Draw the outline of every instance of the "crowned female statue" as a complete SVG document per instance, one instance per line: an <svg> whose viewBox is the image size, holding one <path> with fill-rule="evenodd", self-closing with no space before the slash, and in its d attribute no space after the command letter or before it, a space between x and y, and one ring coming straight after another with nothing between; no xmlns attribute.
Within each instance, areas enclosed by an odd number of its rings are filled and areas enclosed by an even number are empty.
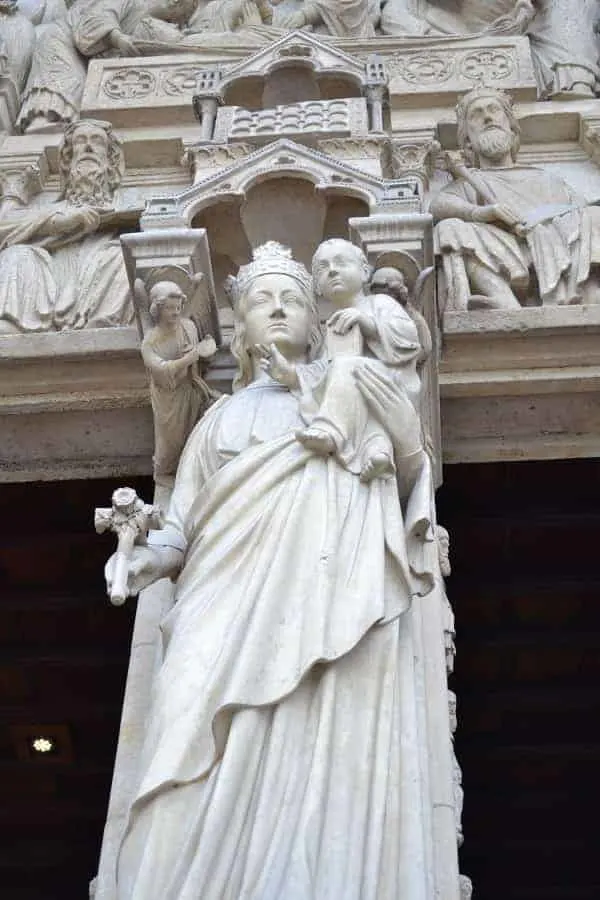
<svg viewBox="0 0 600 900"><path fill-rule="evenodd" d="M136 547L130 564L128 590L134 593L161 577L176 579L175 604L162 624L164 656L156 678L136 791L118 861L118 900L341 900L428 900L420 770L412 601L431 590L434 542L429 461L421 446L421 423L410 400L379 371L357 370L357 387L390 436L398 473L411 473L406 494L401 498L396 478L363 480L331 457L312 454L296 437L303 426L300 396L265 373L260 348L272 346L289 361L305 364L319 355L322 337L309 274L282 246L270 242L255 251L253 261L242 267L232 285L236 329L232 349L240 365L236 392L214 404L193 431L182 454L165 528L150 534L148 547ZM111 583L113 563L109 560L106 577Z"/></svg>

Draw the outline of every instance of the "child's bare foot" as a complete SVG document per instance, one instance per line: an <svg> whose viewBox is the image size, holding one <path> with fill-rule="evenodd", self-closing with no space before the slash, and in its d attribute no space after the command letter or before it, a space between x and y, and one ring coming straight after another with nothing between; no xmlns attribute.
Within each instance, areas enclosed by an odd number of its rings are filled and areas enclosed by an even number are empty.
<svg viewBox="0 0 600 900"><path fill-rule="evenodd" d="M380 451L369 457L362 467L360 477L361 482L367 483L376 478L387 478L391 476L394 470L392 460L387 453Z"/></svg>
<svg viewBox="0 0 600 900"><path fill-rule="evenodd" d="M309 428L302 431L296 432L296 437L306 448L319 455L327 456L333 454L336 448L334 440L328 432L318 428Z"/></svg>

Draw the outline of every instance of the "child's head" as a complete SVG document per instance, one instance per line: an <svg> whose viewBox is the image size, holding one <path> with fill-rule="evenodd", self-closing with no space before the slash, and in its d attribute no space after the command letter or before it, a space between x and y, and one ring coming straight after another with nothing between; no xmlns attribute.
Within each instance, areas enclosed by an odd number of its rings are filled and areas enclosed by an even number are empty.
<svg viewBox="0 0 600 900"><path fill-rule="evenodd" d="M376 269L373 273L370 283L370 289L371 293L384 293L389 295L403 306L406 306L409 298L409 292L406 286L404 275L396 268L390 266L386 266Z"/></svg>
<svg viewBox="0 0 600 900"><path fill-rule="evenodd" d="M363 251L347 240L335 238L323 242L318 248L313 258L312 265L313 286L316 296L330 302L336 306L348 305L356 297L361 295L369 280L371 270Z"/></svg>

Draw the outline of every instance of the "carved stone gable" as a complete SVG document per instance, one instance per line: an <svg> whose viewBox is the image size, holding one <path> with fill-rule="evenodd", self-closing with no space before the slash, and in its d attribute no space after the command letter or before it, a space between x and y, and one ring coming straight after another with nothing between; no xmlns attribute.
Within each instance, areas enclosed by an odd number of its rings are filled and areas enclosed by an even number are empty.
<svg viewBox="0 0 600 900"><path fill-rule="evenodd" d="M151 199L141 219L142 230L190 224L197 212L221 200L242 199L251 187L270 178L300 178L313 183L316 191L354 196L366 202L371 210L390 202L403 204L406 211L413 211L418 201L417 180L409 178L402 182L385 180L369 174L322 152L286 139L281 139L235 162L176 196Z"/></svg>
<svg viewBox="0 0 600 900"><path fill-rule="evenodd" d="M289 34L228 70L222 82L223 88L239 79L249 77L266 77L278 69L291 63L311 70L316 74L342 75L346 77L353 77L359 86L367 83L367 71L364 62L346 53L308 33L295 32Z"/></svg>

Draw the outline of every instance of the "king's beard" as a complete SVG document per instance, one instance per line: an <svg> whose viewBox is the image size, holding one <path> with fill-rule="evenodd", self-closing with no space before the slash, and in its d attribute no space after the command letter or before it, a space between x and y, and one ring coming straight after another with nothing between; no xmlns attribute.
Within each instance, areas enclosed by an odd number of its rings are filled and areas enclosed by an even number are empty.
<svg viewBox="0 0 600 900"><path fill-rule="evenodd" d="M107 172L105 166L73 163L64 196L67 201L75 206L112 207L113 195L108 186Z"/></svg>
<svg viewBox="0 0 600 900"><path fill-rule="evenodd" d="M501 159L511 152L512 146L512 132L508 132L502 128L498 127L492 127L481 133L473 145L475 152L480 156L493 160L497 160Z"/></svg>

